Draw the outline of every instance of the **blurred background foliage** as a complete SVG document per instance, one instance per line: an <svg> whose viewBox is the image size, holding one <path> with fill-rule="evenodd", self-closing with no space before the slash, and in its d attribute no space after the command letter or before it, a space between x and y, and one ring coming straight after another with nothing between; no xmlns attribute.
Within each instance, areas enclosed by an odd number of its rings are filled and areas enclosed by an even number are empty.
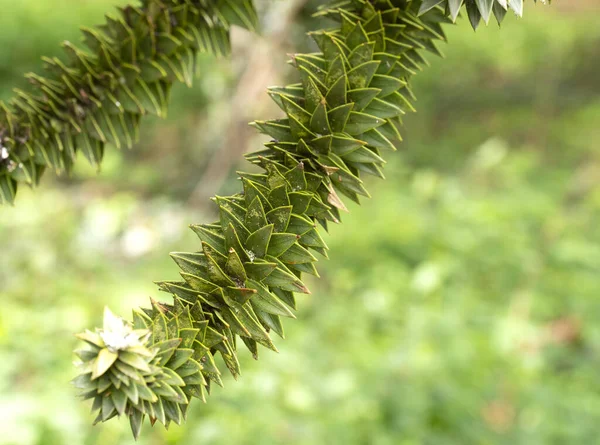
<svg viewBox="0 0 600 445"><path fill-rule="evenodd" d="M374 444L378 445L597 444L600 418L600 279L600 37L598 0L526 8L524 20L509 19L500 31L494 24L475 33L465 24L449 28L445 60L430 58L432 66L414 81L419 112L407 117L404 149L389 159L386 182L369 180L372 196L327 235L331 260L321 262L322 279L310 282L313 294L299 299L298 320L286 323L286 340L278 343L280 354L264 352L258 363L243 353L241 381L225 379L226 389L216 388L207 405L194 404L185 427L144 431L140 444ZM151 281L177 278L167 251L196 249L198 242L186 224L209 221L215 216L206 196L239 190L235 175L244 151L259 148L262 139L246 129L246 121L276 114L263 89L290 76L285 54L310 45L303 35L317 2L265 0L260 3L265 29L263 38L236 32L233 60L200 59L198 83L192 90L179 85L173 92L171 117L164 121L149 119L143 124L141 144L130 152L108 151L101 175L81 162L72 178L45 177L38 191L21 191L16 207L0 209L0 445L118 445L134 443L125 420L91 428L89 407L77 401L69 384L74 333L99 324L104 304L123 316L157 294ZM40 66L39 56L61 54L57 42L78 39L78 26L98 23L118 0L0 0L0 98L10 98L12 87L25 85L21 75Z"/></svg>

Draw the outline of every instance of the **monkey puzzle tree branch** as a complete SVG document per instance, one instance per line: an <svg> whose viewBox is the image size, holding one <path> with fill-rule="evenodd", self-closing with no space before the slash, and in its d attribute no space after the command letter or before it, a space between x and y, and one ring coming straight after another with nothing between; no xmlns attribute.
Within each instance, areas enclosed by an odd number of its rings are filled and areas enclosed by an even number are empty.
<svg viewBox="0 0 600 445"><path fill-rule="evenodd" d="M92 399L97 423L121 415L128 415L135 438L139 435L145 417L167 425L184 421L192 397L205 400L212 384L223 384L215 358L219 355L235 379L241 373L236 351L240 339L256 359L260 346L276 351L271 334L284 335L281 317L294 317L295 294L310 293L302 279L304 273L318 276L315 254L327 257L327 248L316 227L339 222L341 213L347 211L342 196L356 202L369 195L362 179L368 175L383 177L384 155L397 149L401 141L400 127L403 114L412 111L414 98L408 80L426 64L423 52L439 53L435 41L446 39L441 25L449 22L454 2L410 0L346 0L322 7L318 14L336 22L335 28L311 33L321 52L295 55L292 60L302 82L268 89L271 97L284 113L285 118L254 122L255 127L272 138L263 150L247 155L247 159L262 170L258 173L238 173L244 190L235 195L213 198L221 213L218 222L191 226L200 239L200 251L171 253L180 270L182 281L158 282L159 288L175 297L171 305L152 301L151 308L134 311L132 325L106 311L104 328L79 335L87 347L78 351L80 374L74 381L85 399ZM484 17L490 2L471 1Z"/></svg>
<svg viewBox="0 0 600 445"><path fill-rule="evenodd" d="M44 171L49 167L57 172L70 172L79 151L94 165L100 166L106 144L129 148L138 138L140 117L146 114L166 116L170 88L173 82L178 81L191 85L195 70L197 53L201 51L221 55L229 53L229 25L239 25L252 30L256 28L257 17L251 0L142 0L139 7L129 6L119 9L115 16L107 16L105 25L97 28L82 28L86 49L81 49L69 42L62 43L68 59L64 62L58 58L44 58L45 70L44 76L32 73L26 75L31 85L31 91L15 90L16 95L8 104L0 103L0 202L13 203L19 184L37 185Z"/></svg>

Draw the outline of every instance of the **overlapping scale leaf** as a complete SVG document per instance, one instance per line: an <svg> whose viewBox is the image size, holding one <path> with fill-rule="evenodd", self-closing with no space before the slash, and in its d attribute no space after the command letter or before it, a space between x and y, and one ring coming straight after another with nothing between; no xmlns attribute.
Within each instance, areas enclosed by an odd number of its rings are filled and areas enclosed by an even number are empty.
<svg viewBox="0 0 600 445"><path fill-rule="evenodd" d="M229 52L229 25L237 25L252 29L256 27L257 17L251 0L144 0L140 6L121 8L99 28L82 28L84 49L64 41L63 47L67 55L66 63L58 58L46 58L44 75L26 74L31 86L28 91L15 90L15 97L7 104L0 103L0 203L13 203L19 184L37 185L44 171L49 167L57 172L70 172L79 151L91 164L99 167L107 143L119 148L131 147L137 140L140 117L146 114L166 116L171 84L176 81L191 85L195 70L197 52L205 51L221 55Z"/></svg>

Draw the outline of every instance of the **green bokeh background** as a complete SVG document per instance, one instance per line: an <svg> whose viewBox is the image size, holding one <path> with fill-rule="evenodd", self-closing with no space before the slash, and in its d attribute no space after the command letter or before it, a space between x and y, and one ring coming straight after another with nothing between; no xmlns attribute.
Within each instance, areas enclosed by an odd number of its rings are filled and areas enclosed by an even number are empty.
<svg viewBox="0 0 600 445"><path fill-rule="evenodd" d="M461 445L466 444L555 445L600 443L600 112L600 2L584 0L547 6L527 4L525 19L508 18L500 31L495 24L474 33L466 23L448 29L449 45L444 45L445 60L429 57L432 66L414 80L418 112L407 117L404 148L389 158L385 181L367 180L373 198L350 208L351 214L327 236L331 260L320 262L321 280L308 280L313 295L299 297L298 319L286 322L286 340L278 340L279 354L264 350L258 363L241 350L242 376L238 382L226 377L224 389L216 388L207 404L193 403L185 427L144 429L140 444L278 445L283 444ZM71 386L74 333L100 323L104 304L126 317L150 296L169 299L155 290L153 280L175 279L178 271L166 252L197 249L198 243L186 224L211 221L214 208L190 205L189 198L214 152L226 149L231 96L246 61L246 50L261 39L240 33L245 45L231 61L201 57L196 87L175 87L169 119L144 121L141 143L129 153L109 149L100 175L81 160L72 178L55 178L49 172L35 192L21 189L15 208L0 208L0 445L121 445L134 443L125 419L93 427L89 407L77 400ZM26 86L20 75L40 67L39 56L60 54L60 40L78 41L78 26L99 23L110 8L124 2L105 0L0 0L0 98L10 98L12 86ZM310 2L289 34L297 49L309 45L300 37L316 1ZM234 170L243 166L241 159L231 164L219 192L237 191ZM261 1L265 17L278 0ZM251 148L260 148L261 138L252 138Z"/></svg>

